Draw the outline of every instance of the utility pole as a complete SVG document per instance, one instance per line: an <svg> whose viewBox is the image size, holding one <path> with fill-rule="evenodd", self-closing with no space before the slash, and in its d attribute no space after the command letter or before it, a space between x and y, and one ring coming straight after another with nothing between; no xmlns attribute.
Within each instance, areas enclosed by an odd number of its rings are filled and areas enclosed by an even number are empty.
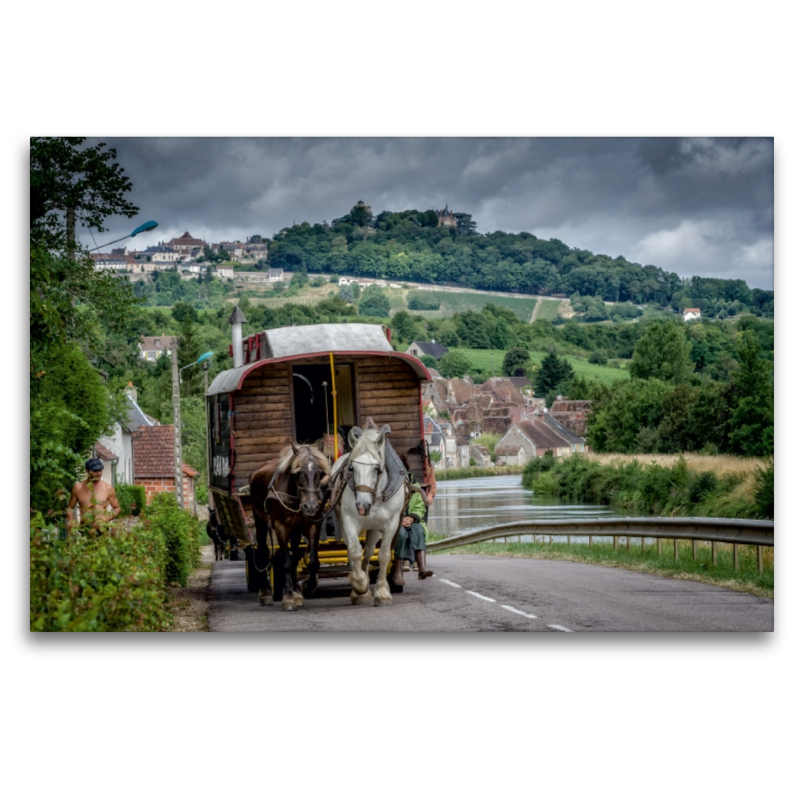
<svg viewBox="0 0 800 800"><path fill-rule="evenodd" d="M181 436L180 401L180 381L178 363L178 337L172 337L172 384L173 406L174 450L175 493L179 508L184 509Z"/></svg>

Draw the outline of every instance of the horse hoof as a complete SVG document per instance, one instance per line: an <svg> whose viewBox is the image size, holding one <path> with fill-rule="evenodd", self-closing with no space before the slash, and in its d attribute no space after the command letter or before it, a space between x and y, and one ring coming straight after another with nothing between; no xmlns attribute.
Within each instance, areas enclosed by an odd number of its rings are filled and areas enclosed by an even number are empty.
<svg viewBox="0 0 800 800"><path fill-rule="evenodd" d="M391 596L387 598L380 597L376 595L374 599L374 606L388 606L393 604L393 600L392 600Z"/></svg>
<svg viewBox="0 0 800 800"><path fill-rule="evenodd" d="M267 594L261 595L260 593L259 598L259 604L262 606L270 605L273 601L272 600L271 594Z"/></svg>
<svg viewBox="0 0 800 800"><path fill-rule="evenodd" d="M299 593L295 593L293 596L293 600L296 607L301 608L304 606L304 601L303 596Z"/></svg>
<svg viewBox="0 0 800 800"><path fill-rule="evenodd" d="M291 600L282 600L282 611L295 611L296 607L295 603Z"/></svg>
<svg viewBox="0 0 800 800"><path fill-rule="evenodd" d="M358 593L352 590L350 597L351 603L355 605L368 603L372 598L372 594L368 591L364 593Z"/></svg>

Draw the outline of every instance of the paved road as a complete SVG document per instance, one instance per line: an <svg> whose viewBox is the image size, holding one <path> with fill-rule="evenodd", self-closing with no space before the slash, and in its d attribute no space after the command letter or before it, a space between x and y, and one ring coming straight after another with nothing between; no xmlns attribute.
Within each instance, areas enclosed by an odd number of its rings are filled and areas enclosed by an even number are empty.
<svg viewBox="0 0 800 800"><path fill-rule="evenodd" d="M305 607L294 612L282 612L279 603L261 608L256 595L246 592L243 562L214 562L210 590L209 630L214 631L314 631L447 632L470 631L536 631L556 633L589 631L642 632L773 631L774 601L713 586L592 565L555 561L469 556L431 555L428 561L436 576L420 582L415 573L406 573L406 587L390 607L352 606L349 600L349 585L345 579L321 581L319 596L306 600Z"/></svg>

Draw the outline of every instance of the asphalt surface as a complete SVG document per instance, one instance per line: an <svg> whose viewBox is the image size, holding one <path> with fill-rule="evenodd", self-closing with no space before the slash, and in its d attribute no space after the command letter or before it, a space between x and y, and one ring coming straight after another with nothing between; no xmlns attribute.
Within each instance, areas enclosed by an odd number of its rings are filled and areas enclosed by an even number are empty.
<svg viewBox="0 0 800 800"><path fill-rule="evenodd" d="M214 562L209 593L209 631L222 632L320 631L325 632L393 632L528 631L560 633L592 631L609 632L650 632L773 631L774 601L714 586L593 565L542 560L430 554L427 565L437 574L421 582L414 571L405 573L405 592L393 596L392 606L352 605L349 598L350 587L346 579L321 579L318 594L306 600L304 607L290 613L282 610L279 602L260 607L257 594L246 591L244 562Z"/></svg>

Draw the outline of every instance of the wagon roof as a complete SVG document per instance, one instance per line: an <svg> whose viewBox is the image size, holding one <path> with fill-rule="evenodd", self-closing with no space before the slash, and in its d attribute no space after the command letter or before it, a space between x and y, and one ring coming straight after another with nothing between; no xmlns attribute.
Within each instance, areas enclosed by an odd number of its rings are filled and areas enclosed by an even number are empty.
<svg viewBox="0 0 800 800"><path fill-rule="evenodd" d="M266 364L325 355L330 353L342 355L372 355L393 357L407 362L421 380L431 380L430 374L422 363L413 356L394 351L380 325L357 323L320 324L273 329L265 331L267 358L222 372L217 376L209 387L207 394L212 395L234 391L241 387L244 378L251 371Z"/></svg>

